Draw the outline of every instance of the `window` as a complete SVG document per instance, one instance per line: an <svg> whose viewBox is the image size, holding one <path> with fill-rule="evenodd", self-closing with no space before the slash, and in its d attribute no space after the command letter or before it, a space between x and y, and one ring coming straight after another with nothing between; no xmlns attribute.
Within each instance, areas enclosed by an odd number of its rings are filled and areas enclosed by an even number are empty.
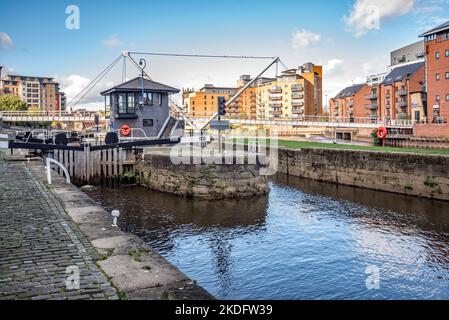
<svg viewBox="0 0 449 320"><path fill-rule="evenodd" d="M135 113L135 102L134 93L119 93L117 96L117 100L116 104L117 114L120 115L134 115Z"/></svg>
<svg viewBox="0 0 449 320"><path fill-rule="evenodd" d="M144 95L144 104L147 105L153 105L153 93L146 92Z"/></svg>
<svg viewBox="0 0 449 320"><path fill-rule="evenodd" d="M440 74L438 74L440 73L436 74L436 80L439 81L440 79Z"/></svg>
<svg viewBox="0 0 449 320"><path fill-rule="evenodd" d="M449 79L449 72L446 72L446 79Z"/></svg>
<svg viewBox="0 0 449 320"><path fill-rule="evenodd" d="M436 101L440 101L440 96L438 95L436 95L435 99Z"/></svg>
<svg viewBox="0 0 449 320"><path fill-rule="evenodd" d="M449 57L449 50L446 50L445 52L445 56L448 57Z"/></svg>
<svg viewBox="0 0 449 320"><path fill-rule="evenodd" d="M143 126L146 127L152 127L154 124L154 120L152 119L143 119Z"/></svg>
<svg viewBox="0 0 449 320"><path fill-rule="evenodd" d="M126 110L126 94L124 93L122 93L118 95L118 113L127 113Z"/></svg>
<svg viewBox="0 0 449 320"><path fill-rule="evenodd" d="M436 59L439 59L440 57L440 53L438 50L436 53Z"/></svg>
<svg viewBox="0 0 449 320"><path fill-rule="evenodd" d="M162 95L160 92L158 96L159 96L159 105L162 106Z"/></svg>
<svg viewBox="0 0 449 320"><path fill-rule="evenodd" d="M128 107L127 113L135 113L135 107L134 94L129 94L127 95L128 99L128 103L127 107Z"/></svg>
<svg viewBox="0 0 449 320"><path fill-rule="evenodd" d="M446 97L446 101L449 101L449 94L447 94Z"/></svg>

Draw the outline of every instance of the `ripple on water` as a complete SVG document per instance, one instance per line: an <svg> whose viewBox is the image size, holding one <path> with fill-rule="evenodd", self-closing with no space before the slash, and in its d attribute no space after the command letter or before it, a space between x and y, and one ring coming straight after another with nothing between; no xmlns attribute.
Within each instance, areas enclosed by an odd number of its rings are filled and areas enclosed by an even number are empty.
<svg viewBox="0 0 449 320"><path fill-rule="evenodd" d="M218 201L212 202L183 199L141 188L100 189L88 193L108 209L119 209L122 213L119 223L127 230L141 237L162 255L218 298L229 299L449 299L449 203L421 199L279 176L271 184L271 192L268 197L236 201ZM367 290L367 266L376 266L380 272L380 290Z"/></svg>

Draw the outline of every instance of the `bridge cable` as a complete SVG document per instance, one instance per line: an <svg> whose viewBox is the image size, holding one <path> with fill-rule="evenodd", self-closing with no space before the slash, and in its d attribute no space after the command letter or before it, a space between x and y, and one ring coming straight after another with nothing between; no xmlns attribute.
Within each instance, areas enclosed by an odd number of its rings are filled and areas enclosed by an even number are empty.
<svg viewBox="0 0 449 320"><path fill-rule="evenodd" d="M93 84L88 90L87 87L80 93L84 92L77 100L71 107L73 107L77 106L86 95L98 84L98 82L102 80L106 75L117 63L120 59L120 57L119 57L110 65L109 65L107 69L104 70L95 80L90 83Z"/></svg>
<svg viewBox="0 0 449 320"><path fill-rule="evenodd" d="M165 53L145 52L130 52L130 54L143 55L158 56L179 57L203 58L213 58L234 59L274 59L277 57L271 56L248 56L226 55L213 55L193 54L189 54L169 53Z"/></svg>
<svg viewBox="0 0 449 320"><path fill-rule="evenodd" d="M96 81L102 74L106 72L107 73L111 68L111 66L113 66L119 61L122 56L121 54L116 60L115 60L107 67L94 79L70 101L69 102L67 105L70 106L74 101L78 99L78 97Z"/></svg>

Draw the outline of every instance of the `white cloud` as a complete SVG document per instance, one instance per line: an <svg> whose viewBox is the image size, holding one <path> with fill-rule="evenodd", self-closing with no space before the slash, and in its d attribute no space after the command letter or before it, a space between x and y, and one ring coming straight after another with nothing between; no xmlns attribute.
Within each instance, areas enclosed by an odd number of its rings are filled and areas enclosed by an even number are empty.
<svg viewBox="0 0 449 320"><path fill-rule="evenodd" d="M363 64L363 71L365 76L367 77L371 75L382 73L387 71L387 68L390 64L390 57L387 55L377 55L372 58Z"/></svg>
<svg viewBox="0 0 449 320"><path fill-rule="evenodd" d="M11 49L14 45L14 43L10 36L6 33L4 32L0 32L0 50L7 50Z"/></svg>
<svg viewBox="0 0 449 320"><path fill-rule="evenodd" d="M412 11L418 0L356 0L350 13L343 18L349 30L357 36L364 36L368 31L375 30L379 30L381 22L385 19L401 16Z"/></svg>
<svg viewBox="0 0 449 320"><path fill-rule="evenodd" d="M343 72L344 61L340 59L330 59L324 67L324 71L326 75L326 76L330 76L340 74Z"/></svg>
<svg viewBox="0 0 449 320"><path fill-rule="evenodd" d="M305 48L311 45L311 44L318 43L320 42L322 38L320 34L314 33L310 31L304 30L306 29L302 29L300 30L295 32L292 37L292 45L293 49L296 49Z"/></svg>
<svg viewBox="0 0 449 320"><path fill-rule="evenodd" d="M110 48L115 47L121 44L123 44L122 43L118 37L117 35L113 35L107 39L102 40L102 44L105 46Z"/></svg>
<svg viewBox="0 0 449 320"><path fill-rule="evenodd" d="M55 80L60 81L61 87L61 89L66 95L69 102L72 99L80 92L89 84L91 80L87 78L75 74L61 79L57 79Z"/></svg>
<svg viewBox="0 0 449 320"><path fill-rule="evenodd" d="M15 69L10 67L4 66L0 61L0 66L2 66L3 67L1 72L1 76L8 75L13 75L17 73Z"/></svg>
<svg viewBox="0 0 449 320"><path fill-rule="evenodd" d="M80 75L73 74L68 76L55 76L55 80L60 83L61 89L66 95L68 104L82 91L91 83L91 79L84 77ZM100 94L101 91L105 90L114 86L114 82L110 81L101 81L87 93L85 97L83 97L79 103L75 108L76 109L82 108L94 110L102 109L104 106L104 98ZM69 107L73 107L70 104Z"/></svg>

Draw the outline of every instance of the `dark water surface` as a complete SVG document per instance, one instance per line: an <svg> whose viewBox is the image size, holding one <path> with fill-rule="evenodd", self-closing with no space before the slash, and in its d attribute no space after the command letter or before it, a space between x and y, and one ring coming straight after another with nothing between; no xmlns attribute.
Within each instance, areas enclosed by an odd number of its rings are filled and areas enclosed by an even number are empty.
<svg viewBox="0 0 449 320"><path fill-rule="evenodd" d="M290 177L279 176L272 180L270 196L251 200L209 202L184 199L138 187L90 190L89 195L108 209L119 209L122 214L118 222L124 229L138 235L168 260L218 298L223 299L449 299L449 203L322 183ZM380 270L380 289L368 290L366 283L370 274L365 273L368 267Z"/></svg>

